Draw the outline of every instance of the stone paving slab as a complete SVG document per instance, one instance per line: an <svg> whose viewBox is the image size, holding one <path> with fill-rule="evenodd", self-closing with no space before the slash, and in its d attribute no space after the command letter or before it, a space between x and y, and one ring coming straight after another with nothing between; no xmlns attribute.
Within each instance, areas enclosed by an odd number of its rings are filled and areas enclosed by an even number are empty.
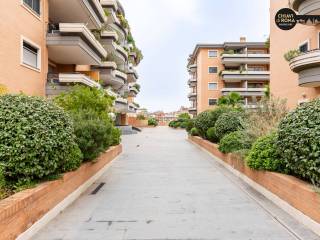
<svg viewBox="0 0 320 240"><path fill-rule="evenodd" d="M292 234L244 191L222 171L220 166L212 161L212 157L187 141L185 132L164 127L152 129L146 129L140 134L123 137L124 152L113 164L100 180L67 209L45 227L32 239L39 240L166 240L290 240L299 239ZM94 196L90 194L100 183L106 183ZM308 240L317 239L310 233Z"/></svg>

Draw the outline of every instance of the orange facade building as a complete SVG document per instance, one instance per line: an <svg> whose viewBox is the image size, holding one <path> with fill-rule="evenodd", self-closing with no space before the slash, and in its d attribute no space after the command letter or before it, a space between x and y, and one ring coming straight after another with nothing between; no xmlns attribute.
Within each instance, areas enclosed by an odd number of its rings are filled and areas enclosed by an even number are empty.
<svg viewBox="0 0 320 240"><path fill-rule="evenodd" d="M320 25L309 23L303 24L298 24L291 30L285 31L278 28L275 23L275 16L278 11L283 8L290 8L294 10L300 15L320 15L320 1L316 0L271 0L270 13L270 49L271 53L270 66L270 83L271 93L275 96L282 99L287 99L288 107L291 109L302 103L312 100L320 95L320 50ZM291 50L299 50L301 53L290 61L285 60L284 55Z"/></svg>
<svg viewBox="0 0 320 240"><path fill-rule="evenodd" d="M269 63L270 57L268 48L264 42L247 42L245 38L241 38L239 42L226 42L222 44L198 44L189 58L188 63L188 69L190 76L188 83L191 90L188 96L191 103L189 113L194 116L206 110L214 108L217 104L219 98L233 92L239 93L243 98L244 106L248 108L255 108L257 103L265 94L266 88L269 83Z"/></svg>
<svg viewBox="0 0 320 240"><path fill-rule="evenodd" d="M126 125L128 116L135 113L138 107L134 102L134 97L140 92L136 84L138 74L134 68L139 62L134 42L129 40L130 31L125 19L125 12L119 1L114 0L11 0L9 1L0 1L0 85L10 93L20 93L48 97L53 97L64 91L70 90L73 85L77 84L104 89L116 98L115 105L119 125Z"/></svg>

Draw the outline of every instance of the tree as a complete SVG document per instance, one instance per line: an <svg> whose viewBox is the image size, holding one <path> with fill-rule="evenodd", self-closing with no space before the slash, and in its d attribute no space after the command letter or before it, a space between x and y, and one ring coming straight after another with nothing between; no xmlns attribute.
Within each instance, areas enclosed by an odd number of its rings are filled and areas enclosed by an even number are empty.
<svg viewBox="0 0 320 240"><path fill-rule="evenodd" d="M232 92L226 96L221 97L218 101L218 105L220 106L224 106L225 105L235 107L241 104L242 98L240 94L235 92Z"/></svg>

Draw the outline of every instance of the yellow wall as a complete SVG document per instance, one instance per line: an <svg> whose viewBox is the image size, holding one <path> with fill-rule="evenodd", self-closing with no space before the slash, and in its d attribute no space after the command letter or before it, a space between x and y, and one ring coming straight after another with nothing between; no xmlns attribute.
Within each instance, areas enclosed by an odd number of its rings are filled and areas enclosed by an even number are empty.
<svg viewBox="0 0 320 240"><path fill-rule="evenodd" d="M41 14L40 19L31 13L26 7L22 5L22 1L18 0L11 0L9 1L0 1L0 44L1 48L0 55L0 84L5 84L10 92L15 93L23 92L27 94L45 96L45 88L48 65L48 55L46 47L46 32L48 20L48 0L41 0ZM22 36L30 40L41 48L41 70L39 71L34 70L21 65L21 40Z"/></svg>
<svg viewBox="0 0 320 240"><path fill-rule="evenodd" d="M270 31L271 46L270 50L271 54L271 63L270 67L271 75L270 88L273 95L280 98L287 99L288 106L291 108L295 108L300 100L304 100L303 95L305 95L307 99L312 99L320 95L320 88L312 88L300 87L298 84L298 74L292 72L289 67L289 63L283 58L284 54L290 50L298 49L299 45L307 40L310 41L311 49L319 48L318 43L318 34L320 30L320 25L314 26L309 26L297 24L297 25L294 29L287 31L280 30L275 24L274 20L276 12L280 9L288 6L288 0L271 0L270 17L271 21L270 24Z"/></svg>

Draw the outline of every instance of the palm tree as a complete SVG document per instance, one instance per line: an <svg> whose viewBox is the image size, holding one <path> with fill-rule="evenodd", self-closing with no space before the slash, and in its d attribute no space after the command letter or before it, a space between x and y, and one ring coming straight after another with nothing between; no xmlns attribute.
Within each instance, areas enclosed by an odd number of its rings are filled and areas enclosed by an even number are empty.
<svg viewBox="0 0 320 240"><path fill-rule="evenodd" d="M240 105L241 103L242 105L242 98L240 94L235 92L231 92L226 96L221 97L218 101L218 105L221 106L225 105L235 107Z"/></svg>

